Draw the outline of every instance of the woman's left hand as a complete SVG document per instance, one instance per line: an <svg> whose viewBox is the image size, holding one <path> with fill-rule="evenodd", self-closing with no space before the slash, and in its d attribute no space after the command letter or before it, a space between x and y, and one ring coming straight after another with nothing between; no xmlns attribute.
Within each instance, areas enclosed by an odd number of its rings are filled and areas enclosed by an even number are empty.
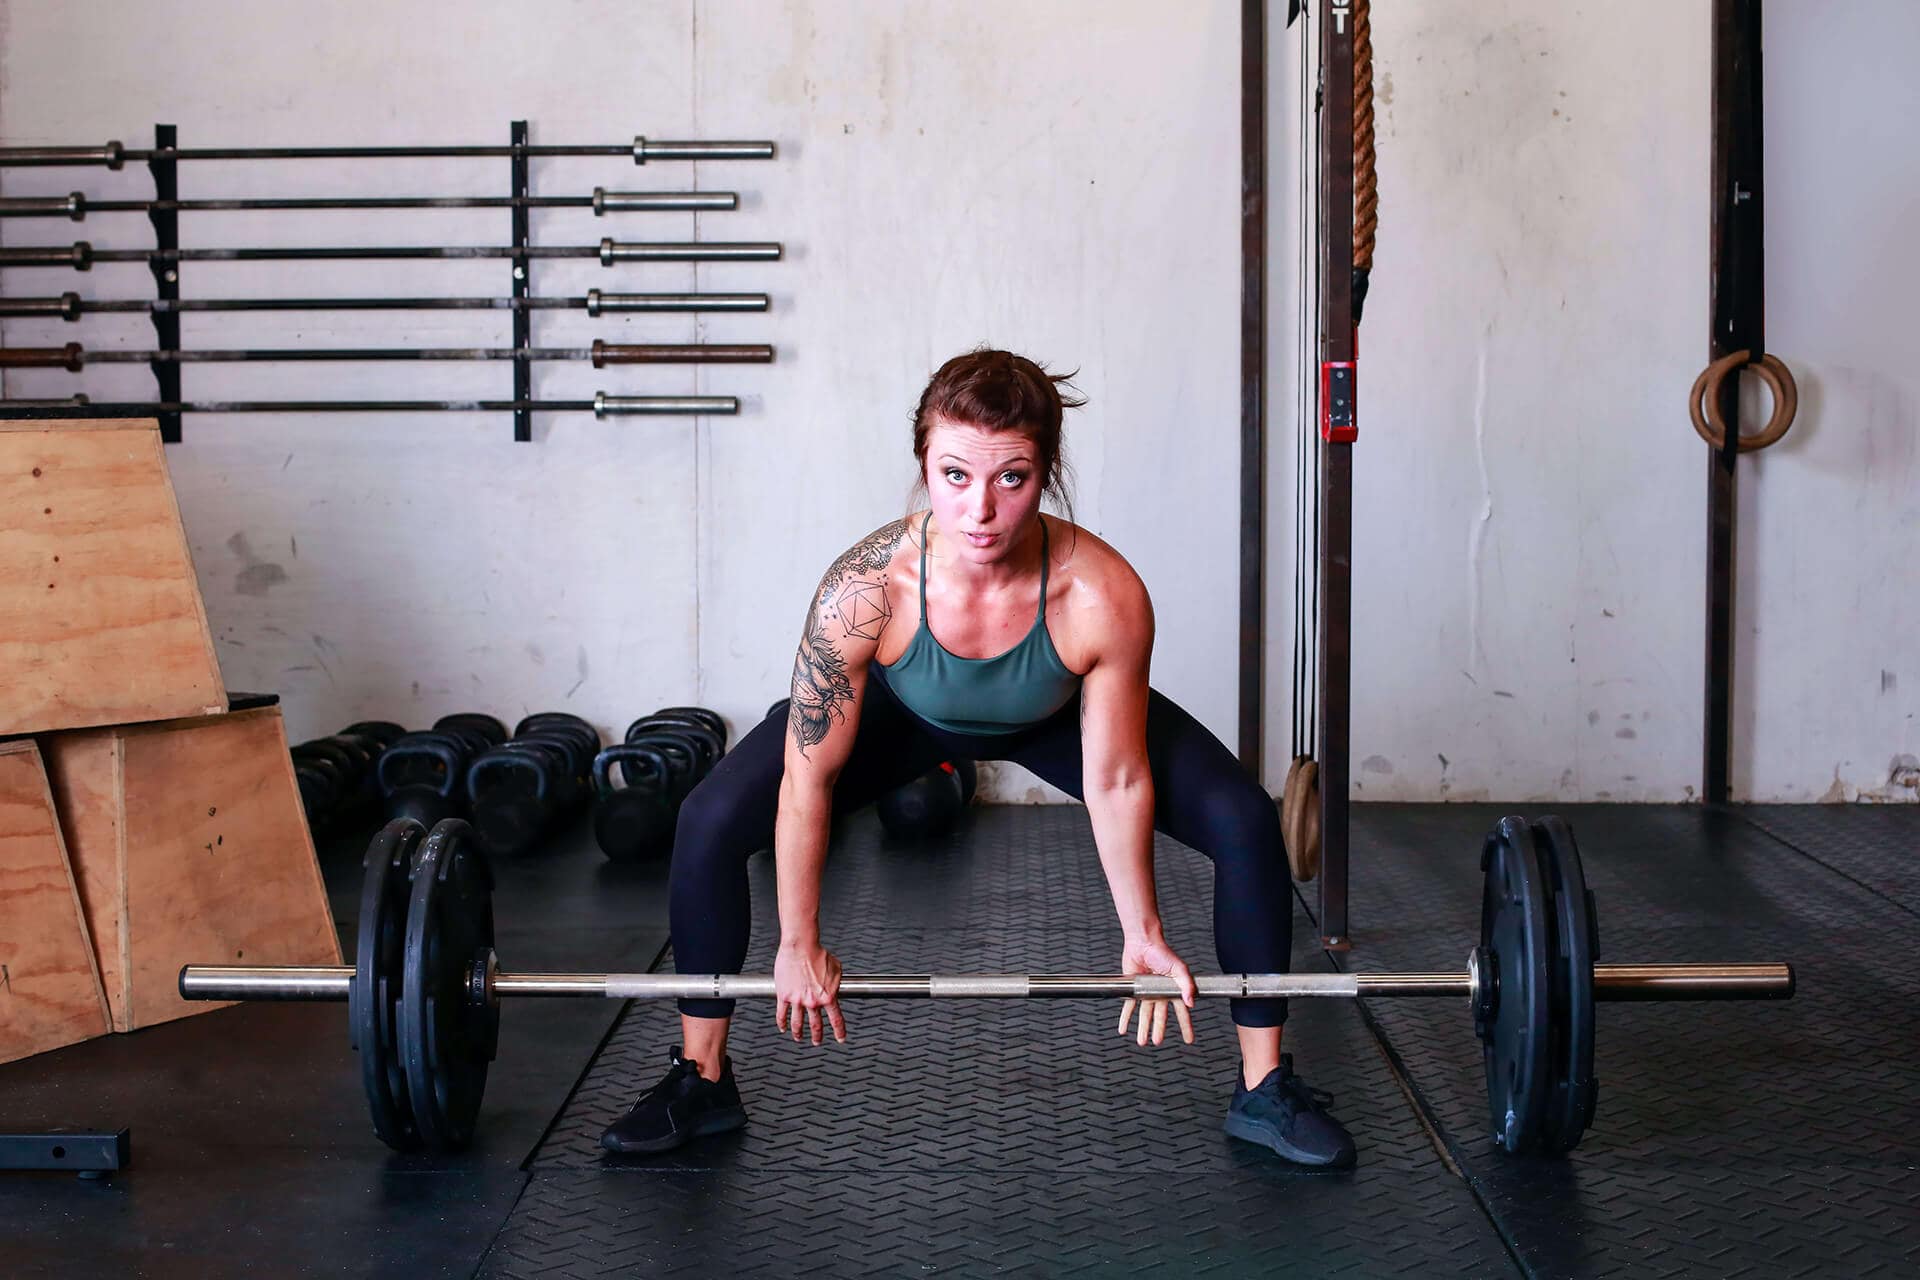
<svg viewBox="0 0 1920 1280"><path fill-rule="evenodd" d="M1121 959L1121 972L1126 975L1153 974L1174 978L1183 993L1181 1000L1152 999L1138 1000L1130 998L1124 1001L1117 1032L1125 1036L1138 1008L1137 1044L1159 1044L1163 1042L1168 1004L1172 1003L1185 1044L1195 1043L1190 1011L1198 991L1187 965L1163 939L1128 938Z"/></svg>

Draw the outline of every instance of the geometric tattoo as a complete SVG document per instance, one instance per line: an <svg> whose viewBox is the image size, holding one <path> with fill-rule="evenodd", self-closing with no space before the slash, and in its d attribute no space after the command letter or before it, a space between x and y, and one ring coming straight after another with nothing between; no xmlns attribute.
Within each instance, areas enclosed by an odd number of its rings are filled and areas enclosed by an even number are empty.
<svg viewBox="0 0 1920 1280"><path fill-rule="evenodd" d="M788 729L803 756L807 748L824 740L834 722L844 719L855 695L838 641L849 637L877 643L891 616L886 597L886 569L907 531L906 520L897 520L862 539L830 565L810 605L793 671Z"/></svg>

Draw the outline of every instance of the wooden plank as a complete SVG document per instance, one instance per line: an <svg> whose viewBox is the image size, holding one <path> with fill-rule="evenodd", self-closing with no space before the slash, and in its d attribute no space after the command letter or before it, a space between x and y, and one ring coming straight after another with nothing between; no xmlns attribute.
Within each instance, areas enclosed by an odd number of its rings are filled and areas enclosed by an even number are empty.
<svg viewBox="0 0 1920 1280"><path fill-rule="evenodd" d="M177 972L186 963L339 964L338 939L303 813L279 709L272 707L180 723L121 729L126 1023L132 1029L206 1010L207 1004L183 1002L177 994Z"/></svg>
<svg viewBox="0 0 1920 1280"><path fill-rule="evenodd" d="M118 1017L125 1004L125 938L122 921L124 899L123 830L120 818L120 737L113 729L56 733L40 741L59 821L115 1030L127 1030Z"/></svg>
<svg viewBox="0 0 1920 1280"><path fill-rule="evenodd" d="M338 964L338 941L299 797L278 706L217 716L51 735L44 739L53 789L95 945L114 1030L127 1031L218 1006L180 1001L176 988L177 970L185 963Z"/></svg>
<svg viewBox="0 0 1920 1280"><path fill-rule="evenodd" d="M7 1062L106 1033L109 1029L108 1008L40 753L32 741L0 743L0 1062Z"/></svg>
<svg viewBox="0 0 1920 1280"><path fill-rule="evenodd" d="M0 422L0 507L10 518L0 536L0 615L9 621L0 635L0 736L200 715L224 710L227 700L156 424L150 420L105 420L90 422Z"/></svg>

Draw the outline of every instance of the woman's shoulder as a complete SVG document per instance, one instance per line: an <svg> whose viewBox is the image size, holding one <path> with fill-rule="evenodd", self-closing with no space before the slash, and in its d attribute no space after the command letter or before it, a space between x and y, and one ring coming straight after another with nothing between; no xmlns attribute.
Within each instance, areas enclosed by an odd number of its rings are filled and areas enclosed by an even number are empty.
<svg viewBox="0 0 1920 1280"><path fill-rule="evenodd" d="M1070 574L1075 584L1101 596L1120 602L1136 597L1144 601L1146 594L1144 582L1122 553L1096 534L1063 518L1042 514L1048 531L1050 564L1054 571Z"/></svg>
<svg viewBox="0 0 1920 1280"><path fill-rule="evenodd" d="M868 575L885 571L904 548L917 555L920 535L917 515L909 515L883 525L860 538L834 559L823 578L829 580Z"/></svg>

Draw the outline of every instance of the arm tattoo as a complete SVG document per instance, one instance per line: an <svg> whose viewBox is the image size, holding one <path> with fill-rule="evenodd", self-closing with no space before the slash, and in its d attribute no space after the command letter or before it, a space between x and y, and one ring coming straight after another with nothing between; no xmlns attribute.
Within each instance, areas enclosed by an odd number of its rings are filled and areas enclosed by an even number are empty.
<svg viewBox="0 0 1920 1280"><path fill-rule="evenodd" d="M891 617L885 590L885 570L906 533L906 522L902 519L873 532L837 559L824 576L809 609L792 676L789 730L801 754L825 739L834 722L843 719L855 696L845 659L829 634L830 623L844 636L877 642Z"/></svg>

